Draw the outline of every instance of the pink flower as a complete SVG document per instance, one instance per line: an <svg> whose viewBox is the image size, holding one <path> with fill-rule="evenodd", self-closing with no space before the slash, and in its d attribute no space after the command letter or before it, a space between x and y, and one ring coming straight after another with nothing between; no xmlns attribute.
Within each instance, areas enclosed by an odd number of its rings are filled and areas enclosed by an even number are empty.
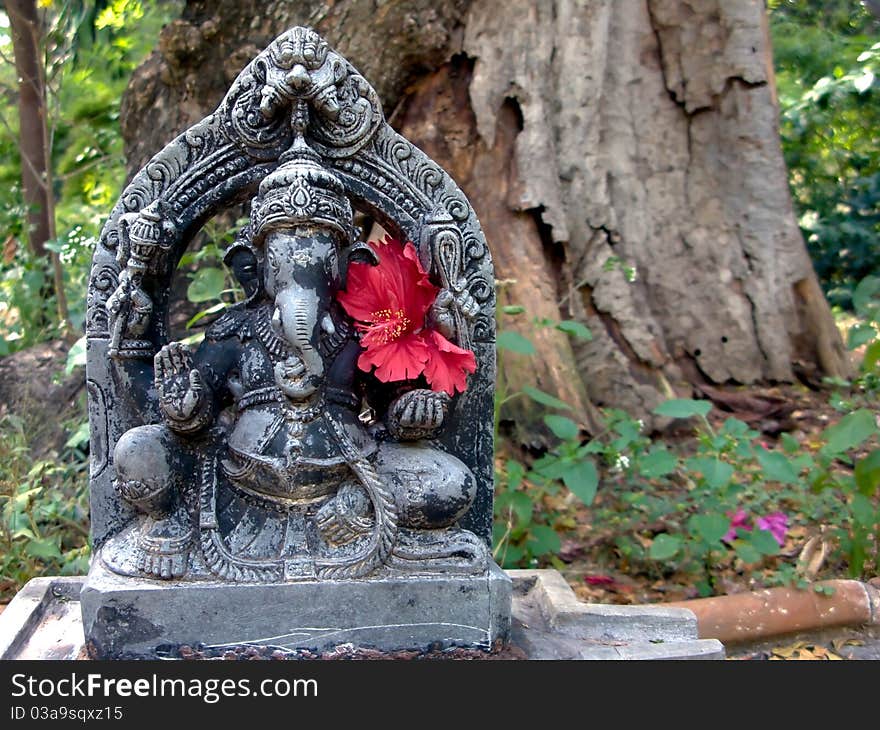
<svg viewBox="0 0 880 730"><path fill-rule="evenodd" d="M775 512L767 515L756 520L756 524L759 529L769 531L780 546L784 545L788 524L788 518L783 512Z"/></svg>
<svg viewBox="0 0 880 730"><path fill-rule="evenodd" d="M751 528L748 522L748 515L741 507L733 514L729 530L722 538L723 542L731 543L738 538L738 535L736 529L739 528L749 531Z"/></svg>

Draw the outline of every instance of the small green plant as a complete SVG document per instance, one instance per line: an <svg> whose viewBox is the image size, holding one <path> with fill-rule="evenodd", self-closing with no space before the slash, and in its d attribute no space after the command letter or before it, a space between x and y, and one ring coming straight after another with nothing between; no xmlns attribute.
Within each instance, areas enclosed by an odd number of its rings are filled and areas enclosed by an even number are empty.
<svg viewBox="0 0 880 730"><path fill-rule="evenodd" d="M497 490L495 504L496 520L494 538L494 556L503 565L533 564L538 558L557 555L561 546L557 529L565 526L565 515L561 513L553 514L546 507L547 498L558 498L564 489L588 507L595 497L599 481L597 469L589 455L591 447L583 445L578 424L564 416L548 413L543 421L560 442L527 468L520 461L509 459L496 473Z"/></svg>
<svg viewBox="0 0 880 730"><path fill-rule="evenodd" d="M598 521L608 517L608 512L618 513L617 499L631 508L628 516L617 520L620 531L642 539L623 540L630 560L654 561L662 571L679 570L697 575L699 592L709 595L716 587L716 576L720 568L748 569L765 568L765 582L791 582L796 575L779 561L769 560L778 557L791 521L833 525L838 555L854 577L878 572L876 544L880 533L880 514L875 499L880 481L880 452L876 449L859 458L855 453L879 432L873 413L864 408L849 414L820 434L818 451L813 455L793 437L783 433L780 449L770 449L760 439L760 434L738 419L729 418L715 430L706 419L711 403L683 399L664 402L653 412L661 417L698 419L696 453L690 456L673 453L666 446L619 435L601 448L606 462L613 460L623 477L613 488L620 490L607 508L593 513ZM635 430L632 420L616 412L612 428L619 434Z"/></svg>
<svg viewBox="0 0 880 730"><path fill-rule="evenodd" d="M598 473L587 448L582 443L579 425L569 417L551 412L543 420L548 430L558 442L529 467L518 459L507 459L496 471L495 525L494 532L494 556L503 566L534 565L541 557L556 562L561 543L558 531L572 523L564 512L549 506L550 501L564 504L571 496L588 506L594 499L598 485ZM546 408L571 413L571 406L538 388L527 385L511 393L504 376L504 359L508 354L533 355L536 351L531 341L517 331L501 329L497 337L499 375L495 400L495 427L497 440L502 407L513 399L525 397ZM588 328L574 320L553 320L546 318L533 318L530 324L535 329L552 328L578 339L589 340L592 336ZM501 307L499 315L517 316L524 313L524 307L517 305Z"/></svg>
<svg viewBox="0 0 880 730"><path fill-rule="evenodd" d="M86 422L70 424L70 436L59 458L33 460L28 442L30 429L21 418L8 415L0 420L0 549L0 601L9 598L26 582L34 577L46 574L77 575L88 571L89 548L88 539L87 482L88 460L85 451L88 440L88 426Z"/></svg>
<svg viewBox="0 0 880 730"><path fill-rule="evenodd" d="M795 563L797 543L785 541L791 529L826 532L834 541L833 559L853 576L868 576L880 572L877 546L880 541L880 451L875 447L879 431L873 412L850 404L840 421L828 427L813 441L782 433L778 447L771 447L745 422L732 417L715 427L708 419L711 402L677 398L660 404L653 413L661 419L691 419L695 424L693 438L675 448L647 437L643 423L620 410L603 409L600 431L586 442L571 405L530 385L510 393L502 376L508 352L527 357L536 353L530 340L517 332L501 329L498 338L500 379L496 397L496 429L502 406L513 398L526 397L550 410L543 420L554 439L538 458L504 458L496 467L495 556L504 567L527 566L546 561L559 566L560 534L576 526L574 510L588 506L594 526L611 531L610 558L622 566L656 575L685 574L703 596L718 591L720 573L732 571L763 584L808 584L801 569ZM873 282L859 288L859 313L872 328L860 330L876 338L877 308L872 308ZM534 327L554 326L574 336L588 338L590 332L577 323L534 319ZM499 314L519 315L523 307L506 307ZM877 366L870 358L863 369ZM856 347L868 341L856 339Z"/></svg>
<svg viewBox="0 0 880 730"><path fill-rule="evenodd" d="M209 221L203 229L204 240L201 246L184 254L178 265L179 270L188 271L189 281L186 294L189 301L195 304L210 304L190 318L186 325L190 329L207 318L218 314L234 303L242 300L244 295L232 272L223 262L224 250L231 244L240 228L247 223L247 219L239 219L232 227L225 227L216 221ZM204 337L201 330L182 340L188 344L197 344Z"/></svg>

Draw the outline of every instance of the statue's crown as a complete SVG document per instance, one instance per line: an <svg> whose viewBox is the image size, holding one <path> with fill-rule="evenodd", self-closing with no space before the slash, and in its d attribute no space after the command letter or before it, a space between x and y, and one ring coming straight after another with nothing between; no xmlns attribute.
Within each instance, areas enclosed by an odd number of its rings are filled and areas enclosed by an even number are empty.
<svg viewBox="0 0 880 730"><path fill-rule="evenodd" d="M304 137L306 106L301 103L293 114L294 141L289 149L281 155L279 167L267 176L260 184L258 194L252 204L253 243L260 246L267 232L277 228L316 223L328 226L341 233L343 245L351 238L353 227L353 212L342 183L336 175L322 165L320 156L309 146Z"/></svg>

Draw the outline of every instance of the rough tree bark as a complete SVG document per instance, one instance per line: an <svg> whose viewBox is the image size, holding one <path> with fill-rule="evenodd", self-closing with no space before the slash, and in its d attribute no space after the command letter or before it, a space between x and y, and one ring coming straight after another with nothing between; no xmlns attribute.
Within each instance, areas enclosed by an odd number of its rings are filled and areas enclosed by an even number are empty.
<svg viewBox="0 0 880 730"><path fill-rule="evenodd" d="M123 104L123 126L132 173L182 129L211 111L241 67L279 32L292 24L312 24L378 88L393 125L448 170L472 200L493 251L499 280L513 280L501 289L501 301L525 305L528 313L503 324L521 329L537 344L541 357L528 361L505 355L505 374L515 385L527 381L576 405L588 425L592 406L617 406L641 415L672 394L687 396L698 383L755 383L848 374L849 362L796 226L779 142L769 34L762 0L445 0L356 0L284 2L189 0L182 18L164 29L157 51L134 76ZM591 342L572 340L554 329L531 330L530 317L575 318L587 324L595 336ZM527 420L525 402L510 414Z"/></svg>

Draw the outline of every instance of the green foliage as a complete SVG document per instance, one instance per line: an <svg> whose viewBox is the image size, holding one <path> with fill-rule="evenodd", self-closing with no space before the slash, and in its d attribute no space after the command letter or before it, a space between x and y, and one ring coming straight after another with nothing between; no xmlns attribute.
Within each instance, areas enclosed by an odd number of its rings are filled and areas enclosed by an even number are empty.
<svg viewBox="0 0 880 730"><path fill-rule="evenodd" d="M613 527L615 558L648 573L689 572L702 595L714 592L720 570L750 571L766 583L805 583L793 564L783 559L781 542L787 529L831 525L836 558L854 577L880 573L877 545L880 540L880 448L876 448L880 431L874 411L841 401L845 414L821 433L817 443L804 444L790 434L782 434L776 449L762 442L760 434L740 419L729 418L717 428L709 420L711 402L676 398L657 405L654 415L696 423L691 447L675 449L647 437L642 423L621 410L603 409L600 433L587 442L569 404L529 385L509 394L501 377L496 395L496 415L503 403L515 397L527 397L549 410L543 422L555 440L543 454L532 460L507 459L496 473L495 556L504 567L531 566L544 562L561 566L557 553L562 540L550 537L553 530L562 536L576 524L571 512L579 505L589 507L593 524ZM853 300L865 323L877 323L877 288L871 280L855 289ZM500 371L510 348L499 346ZM533 321L536 326L552 326L551 322ZM574 327L562 330L576 336Z"/></svg>
<svg viewBox="0 0 880 730"><path fill-rule="evenodd" d="M628 559L649 569L651 560L665 571L682 570L696 574L703 593L712 592L718 570L738 560L746 568L770 567L767 560L780 554L780 544L770 531L757 522L771 515L834 525L839 558L845 561L852 576L876 574L880 569L875 543L880 535L880 511L876 499L880 476L880 450L875 449L857 460L855 453L880 434L874 415L866 410L858 410L828 428L820 436L821 448L812 454L790 436L782 440L782 449L769 449L759 441L760 435L745 423L731 417L716 431L705 421L696 431L698 446L696 457L679 456L644 438L620 438L620 433L635 432L639 424L620 412L609 412L611 438L602 439L601 453L604 462L621 475L615 482L613 491L592 514L596 522L613 521L619 532L632 534L629 546L648 544L648 549L631 549ZM684 419L694 414L694 408L681 408L681 401L668 401L654 410L656 414L678 409ZM775 577L783 583L789 574L780 564ZM855 460L854 476L839 467ZM684 497L674 484L683 482L689 485ZM663 529L646 531L645 525L664 525Z"/></svg>
<svg viewBox="0 0 880 730"><path fill-rule="evenodd" d="M126 176L119 122L119 101L133 71L155 45L160 27L178 11L178 3L149 3L136 0L100 0L96 2L54 2L39 3L45 16L45 73L48 91L47 118L51 143L57 238L46 247L60 253L64 271L64 286L71 311L69 326L75 331L82 327L85 305L84 290L92 253L103 222L122 188ZM0 355L59 335L55 299L46 295L52 277L48 260L36 259L26 250L26 213L21 192L21 162L18 148L17 79L14 64L0 63L0 228L5 243L0 267ZM12 57L11 39L0 26L0 50L7 59Z"/></svg>
<svg viewBox="0 0 880 730"><path fill-rule="evenodd" d="M880 248L877 243L880 226L880 162L877 131L880 127L880 109L877 76L880 71L880 43L876 43L880 25L862 4L840 0L828 2L774 0L769 5L781 113L781 137L796 209L816 270L832 302L849 307L855 282L880 270Z"/></svg>
<svg viewBox="0 0 880 730"><path fill-rule="evenodd" d="M22 419L7 415L0 420L0 601L10 598L24 583L34 577L46 574L79 575L87 572L89 555L88 534L87 487L88 463L85 451L88 441L88 422L71 423L68 427L70 436L60 457L34 460L28 442L32 428Z"/></svg>
<svg viewBox="0 0 880 730"><path fill-rule="evenodd" d="M494 530L495 557L503 566L532 565L541 557L559 563L555 555L562 545L557 530L564 529L568 523L565 516L554 514L545 508L545 501L571 497L586 505L591 504L597 492L599 481L597 468L589 456L590 448L581 444L580 425L566 415L551 413L544 416L544 423L558 443L529 467L514 459L507 460L502 468L496 469L495 523ZM572 413L571 405L532 386L524 386L520 391L509 393L505 383L503 365L507 352L519 356L536 354L532 341L512 330L500 330L497 339L499 372L495 403L496 439L501 406L513 398L526 397L538 404L552 409ZM558 321L534 318L531 323L536 329L553 328L577 339L591 339L591 334L585 326L573 320ZM499 312L511 316L523 314L525 309L517 304L500 308Z"/></svg>
<svg viewBox="0 0 880 730"><path fill-rule="evenodd" d="M48 92L47 119L50 134L57 236L46 248L58 253L62 262L72 331L80 330L84 321L86 280L95 243L107 214L120 192L126 176L119 123L119 101L134 69L154 47L161 26L179 11L181 2L155 3L136 0L98 0L94 2L47 1L38 3L45 20L44 58ZM81 419L67 425L68 438L60 453L38 459L28 446L37 426L13 415L0 419L0 600L9 596L27 580L41 574L83 574L88 568L87 452L88 429L83 406ZM52 278L49 261L33 258L26 246L26 213L21 192L21 164L18 147L18 81L13 63L0 63L0 240L0 356L59 335L55 299L46 295ZM67 374L84 365L85 343L82 338L69 350ZM6 23L0 23L0 50L6 59L13 56Z"/></svg>

